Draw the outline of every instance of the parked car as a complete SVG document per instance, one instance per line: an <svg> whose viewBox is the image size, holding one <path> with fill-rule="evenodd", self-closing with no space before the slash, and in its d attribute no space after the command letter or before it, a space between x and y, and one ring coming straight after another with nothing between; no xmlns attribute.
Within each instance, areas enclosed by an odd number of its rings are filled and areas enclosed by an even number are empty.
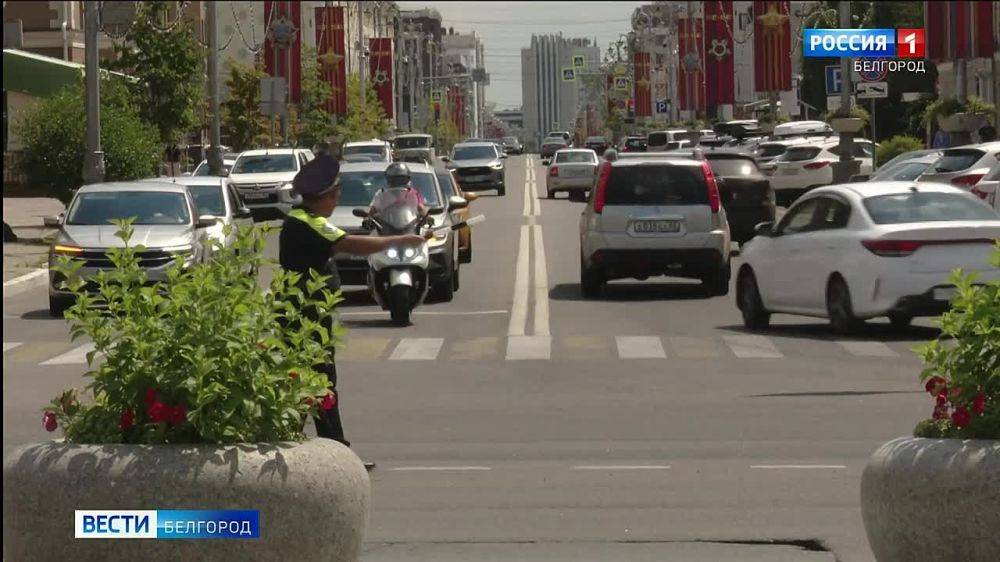
<svg viewBox="0 0 1000 562"><path fill-rule="evenodd" d="M599 160L595 151L588 148L562 149L556 152L546 175L546 186L547 198L553 199L558 192L567 192L571 200L583 200L594 184Z"/></svg>
<svg viewBox="0 0 1000 562"><path fill-rule="evenodd" d="M245 205L250 209L256 221L284 217L293 206L301 202L301 198L292 192L292 180L302 166L315 158L311 150L294 148L271 148L244 151L235 162L228 178L229 182L235 187Z"/></svg>
<svg viewBox="0 0 1000 562"><path fill-rule="evenodd" d="M476 193L464 192L460 186L454 170L449 169L441 164L434 168L444 199L451 202L453 197L458 197L470 204L479 197ZM460 263L470 263L472 258L472 228L467 226L457 231L458 257ZM452 211L452 220L456 223L462 222L471 217L469 205Z"/></svg>
<svg viewBox="0 0 1000 562"><path fill-rule="evenodd" d="M754 236L754 229L756 225L763 222L774 221L776 208L775 194L767 178L761 172L751 156L734 152L717 152L713 151L704 153L715 176L724 209L726 213L731 235L733 241L743 244Z"/></svg>
<svg viewBox="0 0 1000 562"><path fill-rule="evenodd" d="M498 196L505 196L505 165L504 161L507 157L495 144L489 142L461 143L454 146L447 166L455 171L462 189L467 190L496 189Z"/></svg>
<svg viewBox="0 0 1000 562"><path fill-rule="evenodd" d="M553 157L556 151L564 149L569 147L565 140L558 138L548 138L543 143L540 150L540 156L542 160L542 163L547 165L549 160Z"/></svg>
<svg viewBox="0 0 1000 562"><path fill-rule="evenodd" d="M753 152L757 165L767 172L767 166L771 164L779 157L784 154L789 147L807 143L810 139L802 137L774 141L762 140L755 145ZM813 140L819 141L826 140L825 137L817 137Z"/></svg>
<svg viewBox="0 0 1000 562"><path fill-rule="evenodd" d="M114 235L118 228L111 220L132 218L134 231L130 244L145 246L138 254L140 264L150 281L163 281L178 255L185 267L203 260L206 246L206 230L218 224L217 216L200 215L194 199L186 186L155 180L95 184L82 186L74 195L64 214L44 219L45 226L59 229L48 252L49 272L48 294L50 315L61 316L74 302L73 293L65 287L66 277L55 269L63 256L83 264L76 274L86 282L100 271L113 267L107 253L109 249L122 247L125 243ZM87 289L96 291L96 286L89 282Z"/></svg>
<svg viewBox="0 0 1000 562"><path fill-rule="evenodd" d="M517 137L512 136L508 136L503 138L503 147L504 151L508 154L516 154L518 155L523 154L523 145Z"/></svg>
<svg viewBox="0 0 1000 562"><path fill-rule="evenodd" d="M694 148L695 144L691 140L681 139L683 140L668 141L662 151L686 150Z"/></svg>
<svg viewBox="0 0 1000 562"><path fill-rule="evenodd" d="M738 271L736 300L748 329L767 328L771 313L780 312L828 318L835 331L847 334L858 327L864 319L887 316L895 327L906 327L915 316L935 316L947 310L954 291L947 278L956 267L980 273L980 281L1000 279L1000 272L988 264L994 241L1000 237L1000 215L972 195L957 188L939 184L904 182L870 182L827 186L808 193L795 203L777 224L763 224L741 252L744 263Z"/></svg>
<svg viewBox="0 0 1000 562"><path fill-rule="evenodd" d="M813 188L833 183L833 162L839 160L839 140L832 138L816 142L808 142L789 147L786 152L773 161L773 167L766 169L772 187L775 191L778 204L783 206L789 204L802 194ZM853 145L853 156L859 160L861 173L872 173L875 144L864 139L855 139Z"/></svg>
<svg viewBox="0 0 1000 562"><path fill-rule="evenodd" d="M354 208L368 208L376 193L387 185L384 172L389 164L382 162L347 162L340 167L341 194L339 202L328 222L351 234L367 234L362 219L353 215ZM430 258L429 276L430 290L440 300L449 301L459 286L459 263L455 233L449 229L429 240ZM412 183L422 196L427 207L432 210L439 207L447 207L451 202L445 200L433 168L427 164L407 163L411 173ZM367 258L338 252L334 258L343 285L366 285L369 268ZM453 224L450 213L430 214L432 228L439 229Z"/></svg>
<svg viewBox="0 0 1000 562"><path fill-rule="evenodd" d="M194 200L198 216L209 215L219 219L215 225L206 229L205 236L212 242L227 246L235 241L237 233L235 227L226 235L226 226L238 227L252 224L252 213L243 203L235 189L225 178L208 176L209 177L187 177L159 178L150 181L164 181L171 184L185 186ZM207 254L211 252L213 245L206 245Z"/></svg>
<svg viewBox="0 0 1000 562"><path fill-rule="evenodd" d="M421 162L433 165L437 159L435 142L433 136L428 134L406 134L395 137L392 153L394 159L407 162Z"/></svg>
<svg viewBox="0 0 1000 562"><path fill-rule="evenodd" d="M692 144L697 141L699 134L697 131L690 131L683 129L672 129L663 131L655 131L647 134L647 151L652 152L657 152L667 150L671 146L670 143L678 141L685 140ZM673 148L679 148L676 144Z"/></svg>
<svg viewBox="0 0 1000 562"><path fill-rule="evenodd" d="M979 197L988 203L996 210L1000 211L1000 162L993 167L993 168L982 180L971 189L971 193Z"/></svg>
<svg viewBox="0 0 1000 562"><path fill-rule="evenodd" d="M834 131L830 124L823 121L792 121L775 125L772 132L772 137L779 139L802 137L823 136L829 137L834 135Z"/></svg>
<svg viewBox="0 0 1000 562"><path fill-rule="evenodd" d="M573 137L571 133L567 131L550 131L546 136L546 138L551 138L556 137L561 138L565 141L568 146L572 146L573 142Z"/></svg>
<svg viewBox="0 0 1000 562"><path fill-rule="evenodd" d="M646 152L647 148L647 141L645 136L629 136L622 140L619 152Z"/></svg>
<svg viewBox="0 0 1000 562"><path fill-rule="evenodd" d="M1000 160L1000 141L946 149L942 151L941 157L928 168L919 178L918 182L931 182L948 184L968 190L977 184Z"/></svg>
<svg viewBox="0 0 1000 562"><path fill-rule="evenodd" d="M222 176L228 176L236 160L239 156L239 153L229 153L223 155ZM203 160L190 175L191 176L198 177L211 176L211 171L207 160Z"/></svg>
<svg viewBox="0 0 1000 562"><path fill-rule="evenodd" d="M608 280L624 278L645 279L652 276L665 275L700 279L709 295L723 295L728 292L730 273L730 233L718 188L708 161L664 156L659 158L638 158L620 159L602 167L595 187L580 220L580 270L582 293L589 298L599 297Z"/></svg>
<svg viewBox="0 0 1000 562"><path fill-rule="evenodd" d="M585 139L584 144L585 148L592 150L598 155L602 155L611 145L609 141L603 136L590 136Z"/></svg>
<svg viewBox="0 0 1000 562"><path fill-rule="evenodd" d="M930 151L916 151L924 154L894 162L895 158L872 174L857 174L851 178L851 183L862 181L915 181L940 157L941 151L937 150Z"/></svg>
<svg viewBox="0 0 1000 562"><path fill-rule="evenodd" d="M391 144L387 141L376 139L372 139L368 141L363 141L349 142L344 144L341 151L341 159L346 162L360 162L367 161L391 163L393 151Z"/></svg>

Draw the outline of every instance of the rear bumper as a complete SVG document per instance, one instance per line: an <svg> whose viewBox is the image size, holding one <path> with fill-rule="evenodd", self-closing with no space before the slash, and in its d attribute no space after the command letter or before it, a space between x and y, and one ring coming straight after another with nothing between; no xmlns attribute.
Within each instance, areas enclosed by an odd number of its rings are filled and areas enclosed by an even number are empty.
<svg viewBox="0 0 1000 562"><path fill-rule="evenodd" d="M728 256L724 256L718 249L696 249L635 250L617 249L604 249L595 251L588 257L589 266L599 269L606 279L635 278L643 278L663 275L680 277L701 278L716 272L726 263Z"/></svg>
<svg viewBox="0 0 1000 562"><path fill-rule="evenodd" d="M560 178L548 176L546 182L546 188L548 192L567 191L571 190L576 191L588 191L593 187L594 181L594 177L566 178Z"/></svg>
<svg viewBox="0 0 1000 562"><path fill-rule="evenodd" d="M933 316L938 315L950 308L950 301L933 299L935 289L952 287L947 282L949 272L933 272L921 273L905 270L896 271L880 269L878 263L866 263L862 262L857 264L856 273L847 276L856 315L863 318L870 318L884 316L890 313L901 313L913 316ZM1000 271L967 266L966 271L971 272L975 271L978 275L977 284L1000 280Z"/></svg>
<svg viewBox="0 0 1000 562"><path fill-rule="evenodd" d="M889 311L890 314L898 314L910 316L937 316L947 311L950 307L950 301L936 300L933 294L935 290L932 289L922 294L905 296L898 299Z"/></svg>

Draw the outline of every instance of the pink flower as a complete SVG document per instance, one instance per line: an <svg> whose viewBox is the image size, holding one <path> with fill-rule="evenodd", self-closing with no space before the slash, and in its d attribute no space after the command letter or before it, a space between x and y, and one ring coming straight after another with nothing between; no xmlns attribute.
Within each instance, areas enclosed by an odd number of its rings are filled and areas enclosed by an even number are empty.
<svg viewBox="0 0 1000 562"><path fill-rule="evenodd" d="M972 405L972 410L975 414L980 415L984 414L986 403L986 396L982 393L978 393L974 399Z"/></svg>
<svg viewBox="0 0 1000 562"><path fill-rule="evenodd" d="M321 407L324 411L328 411L336 405L337 401L336 396L332 392L328 392L323 398L321 403Z"/></svg>
<svg viewBox="0 0 1000 562"><path fill-rule="evenodd" d="M157 396L157 392L155 388L150 388L145 392L144 402L148 407L152 407L152 405L156 402Z"/></svg>
<svg viewBox="0 0 1000 562"><path fill-rule="evenodd" d="M58 426L56 415L52 412L45 412L43 416L43 426L48 432L52 432L56 430Z"/></svg>
<svg viewBox="0 0 1000 562"><path fill-rule="evenodd" d="M120 429L124 432L134 427L135 417L134 413L130 408L121 414L119 425Z"/></svg>
<svg viewBox="0 0 1000 562"><path fill-rule="evenodd" d="M170 409L169 418L170 424L171 422L174 426L183 424L186 420L186 411L183 405L179 405Z"/></svg>
<svg viewBox="0 0 1000 562"><path fill-rule="evenodd" d="M171 410L169 406L167 406L161 402L155 401L150 407L148 413L151 420L156 423L167 421L171 414Z"/></svg>
<svg viewBox="0 0 1000 562"><path fill-rule="evenodd" d="M941 377L935 376L927 380L925 386L925 390L932 395L936 395L940 393L945 391L947 381Z"/></svg>
<svg viewBox="0 0 1000 562"><path fill-rule="evenodd" d="M971 421L971 415L968 410L963 407L958 407L954 412L951 417L952 421L956 427L961 428L968 426Z"/></svg>

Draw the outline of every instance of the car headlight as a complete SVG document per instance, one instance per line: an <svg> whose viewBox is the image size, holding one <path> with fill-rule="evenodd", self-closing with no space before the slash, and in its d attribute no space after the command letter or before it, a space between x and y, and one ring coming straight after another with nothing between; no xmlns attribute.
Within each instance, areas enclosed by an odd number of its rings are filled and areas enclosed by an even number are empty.
<svg viewBox="0 0 1000 562"><path fill-rule="evenodd" d="M503 163L497 162L499 163L492 164L491 167L492 169L497 170L502 170L504 166Z"/></svg>
<svg viewBox="0 0 1000 562"><path fill-rule="evenodd" d="M279 189L279 198L284 201L287 202L295 203L299 202L300 197L294 193L293 188L293 184L289 182L283 185Z"/></svg>

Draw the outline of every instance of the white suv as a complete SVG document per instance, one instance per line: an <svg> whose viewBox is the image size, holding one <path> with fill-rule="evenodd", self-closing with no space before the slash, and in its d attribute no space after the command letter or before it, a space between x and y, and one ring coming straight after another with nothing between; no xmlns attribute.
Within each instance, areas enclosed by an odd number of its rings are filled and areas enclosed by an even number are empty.
<svg viewBox="0 0 1000 562"><path fill-rule="evenodd" d="M342 149L341 156L342 160L346 162L381 162L390 163L394 160L392 156L393 150L391 144L387 141L377 139L373 139L368 141L349 142L344 144Z"/></svg>
<svg viewBox="0 0 1000 562"><path fill-rule="evenodd" d="M630 278L644 279L661 275L700 279L710 296L728 294L730 275L730 231L716 181L707 161L691 157L647 154L645 158L621 159L603 166L580 221L581 267L581 284L584 297L599 297L606 282L613 279Z"/></svg>
<svg viewBox="0 0 1000 562"><path fill-rule="evenodd" d="M805 192L813 188L833 184L833 164L840 159L839 139L831 138L818 142L807 142L790 146L768 166L761 167L763 171L768 175L771 185L775 192L777 203L783 206L788 205ZM854 139L853 155L860 163L860 174L870 174L873 169L873 160L876 144L864 139Z"/></svg>
<svg viewBox="0 0 1000 562"><path fill-rule="evenodd" d="M235 187L246 206L253 214L255 219L264 220L271 218L281 218L289 212L294 205L300 203L301 199L292 192L292 181L302 166L315 158L311 150L294 148L274 148L245 151L241 153L230 171L229 182Z"/></svg>

